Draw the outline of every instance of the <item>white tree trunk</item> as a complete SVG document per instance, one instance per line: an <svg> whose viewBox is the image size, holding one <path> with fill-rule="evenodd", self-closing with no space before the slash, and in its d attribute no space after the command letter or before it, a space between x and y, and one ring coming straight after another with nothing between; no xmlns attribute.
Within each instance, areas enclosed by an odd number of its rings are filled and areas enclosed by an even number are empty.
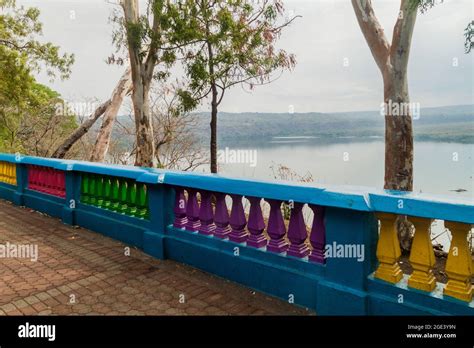
<svg viewBox="0 0 474 348"><path fill-rule="evenodd" d="M124 97L129 94L132 88L132 81L130 68L127 68L126 72L122 76L114 90L111 97L111 103L104 115L100 131L97 136L96 141L89 161L98 162L103 162L107 153L109 146L113 127L119 110L122 104Z"/></svg>

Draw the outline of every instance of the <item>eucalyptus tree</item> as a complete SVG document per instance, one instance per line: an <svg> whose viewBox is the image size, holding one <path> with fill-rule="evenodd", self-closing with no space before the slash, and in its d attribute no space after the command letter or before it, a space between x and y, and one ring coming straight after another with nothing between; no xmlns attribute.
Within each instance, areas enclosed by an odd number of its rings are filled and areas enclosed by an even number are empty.
<svg viewBox="0 0 474 348"><path fill-rule="evenodd" d="M412 38L418 10L423 13L434 6L439 1L435 0L401 0L398 15L394 26L391 42L386 37L384 31L375 14L371 0L352 0L352 5L361 30L370 49L373 57L381 73L383 81L385 124L385 167L384 188L391 190L413 191L413 129L408 86L408 64ZM410 234L406 222L406 217L402 217L398 221L399 238L403 249L407 250L409 246ZM470 52L472 45L472 22L465 30L466 41L465 46L466 53Z"/></svg>
<svg viewBox="0 0 474 348"><path fill-rule="evenodd" d="M275 45L282 32L296 17L287 18L282 0L183 0L177 2L179 17L175 22L175 42L186 44L182 47L183 61L189 84L187 89L180 91L184 107L192 107L209 97L211 102L210 141L210 168L212 173L217 173L217 126L218 110L227 91L237 85L246 85L250 87L272 82L275 72L290 69L295 65L295 56L282 49L277 49Z"/></svg>
<svg viewBox="0 0 474 348"><path fill-rule="evenodd" d="M113 40L119 49L125 46L128 51L128 58L130 62L132 81L132 100L135 118L136 150L135 165L152 167L156 158L155 151L153 130L150 106L150 91L153 80L163 78L166 74L166 70L175 61L174 50L169 49L169 38L172 19L177 15L177 9L174 1L164 0L149 0L143 14L140 13L139 0L121 0L120 4L123 11L123 16L118 16L113 19L120 24L119 30L115 32ZM157 69L160 64L161 68Z"/></svg>

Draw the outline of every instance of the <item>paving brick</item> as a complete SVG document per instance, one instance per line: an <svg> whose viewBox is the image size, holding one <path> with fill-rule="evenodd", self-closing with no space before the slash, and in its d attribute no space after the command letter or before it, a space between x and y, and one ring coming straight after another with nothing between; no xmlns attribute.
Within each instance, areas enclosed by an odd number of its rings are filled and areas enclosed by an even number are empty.
<svg viewBox="0 0 474 348"><path fill-rule="evenodd" d="M314 313L244 287L171 260L157 260L132 247L131 256L125 257L123 253L125 245L119 242L84 229L77 229L63 225L59 220L8 204L0 199L0 241L21 244L25 242L38 244L40 256L37 262L15 259L5 259L0 262L0 315L188 315L305 315ZM76 295L76 304L70 304L70 295ZM185 296L184 304L179 301L181 293Z"/></svg>

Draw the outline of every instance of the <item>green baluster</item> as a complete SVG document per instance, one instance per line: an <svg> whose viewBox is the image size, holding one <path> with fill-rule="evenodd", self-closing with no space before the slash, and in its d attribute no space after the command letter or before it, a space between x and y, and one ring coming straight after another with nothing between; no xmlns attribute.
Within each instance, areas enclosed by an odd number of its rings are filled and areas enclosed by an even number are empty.
<svg viewBox="0 0 474 348"><path fill-rule="evenodd" d="M81 178L81 194L80 201L85 204L89 204L90 200L89 193L89 176L85 174L83 174Z"/></svg>
<svg viewBox="0 0 474 348"><path fill-rule="evenodd" d="M112 187L111 180L109 177L105 177L104 180L104 193L103 198L104 196L104 202L103 206L107 209L110 209L111 205L111 196L112 198L111 189Z"/></svg>
<svg viewBox="0 0 474 348"><path fill-rule="evenodd" d="M145 184L140 184L138 188L138 212L137 216L143 219L149 218L148 217L148 201L147 188Z"/></svg>
<svg viewBox="0 0 474 348"><path fill-rule="evenodd" d="M104 193L104 189L103 178L104 177L100 176L97 179L97 189L96 187L97 193L97 205L98 207L102 207L104 203L103 197Z"/></svg>
<svg viewBox="0 0 474 348"><path fill-rule="evenodd" d="M112 178L111 195L112 199L111 210L115 211L119 211L120 205L119 192L119 182L117 178Z"/></svg>
<svg viewBox="0 0 474 348"><path fill-rule="evenodd" d="M127 184L125 180L124 179L120 179L119 190L119 195L120 207L119 211L123 214L125 214L127 211Z"/></svg>
<svg viewBox="0 0 474 348"><path fill-rule="evenodd" d="M133 216L135 216L137 212L137 205L136 207L137 199L137 192L136 183L132 181L128 181L127 184L127 197L128 207L127 214Z"/></svg>
<svg viewBox="0 0 474 348"><path fill-rule="evenodd" d="M96 205L97 203L97 196L96 198L97 190L97 178L95 175L91 175L90 177L89 184L89 192L90 196L89 203L92 205Z"/></svg>

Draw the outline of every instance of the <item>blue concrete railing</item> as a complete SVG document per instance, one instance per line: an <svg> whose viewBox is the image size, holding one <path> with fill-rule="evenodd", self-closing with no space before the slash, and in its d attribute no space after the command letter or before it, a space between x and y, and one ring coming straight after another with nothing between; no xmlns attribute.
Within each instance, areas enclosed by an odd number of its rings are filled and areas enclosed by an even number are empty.
<svg viewBox="0 0 474 348"><path fill-rule="evenodd" d="M154 257L179 261L311 309L320 315L434 315L441 314L474 315L471 279L473 268L467 237L474 220L474 202L427 196L423 194L379 191L365 188L336 186L331 187L231 178L210 174L202 174L82 162L0 154L0 197L62 219L64 223L81 226L137 247ZM448 284L436 282L431 271L435 260L429 234L432 219L444 220L453 237L446 265ZM415 272L409 276L401 272L398 263L400 252L394 226L397 215L405 215L415 225L415 236L409 260ZM12 179L11 166L3 166L8 173L2 183L2 163L16 164L16 178ZM65 182L65 193L54 195L46 192L60 192Z"/></svg>

